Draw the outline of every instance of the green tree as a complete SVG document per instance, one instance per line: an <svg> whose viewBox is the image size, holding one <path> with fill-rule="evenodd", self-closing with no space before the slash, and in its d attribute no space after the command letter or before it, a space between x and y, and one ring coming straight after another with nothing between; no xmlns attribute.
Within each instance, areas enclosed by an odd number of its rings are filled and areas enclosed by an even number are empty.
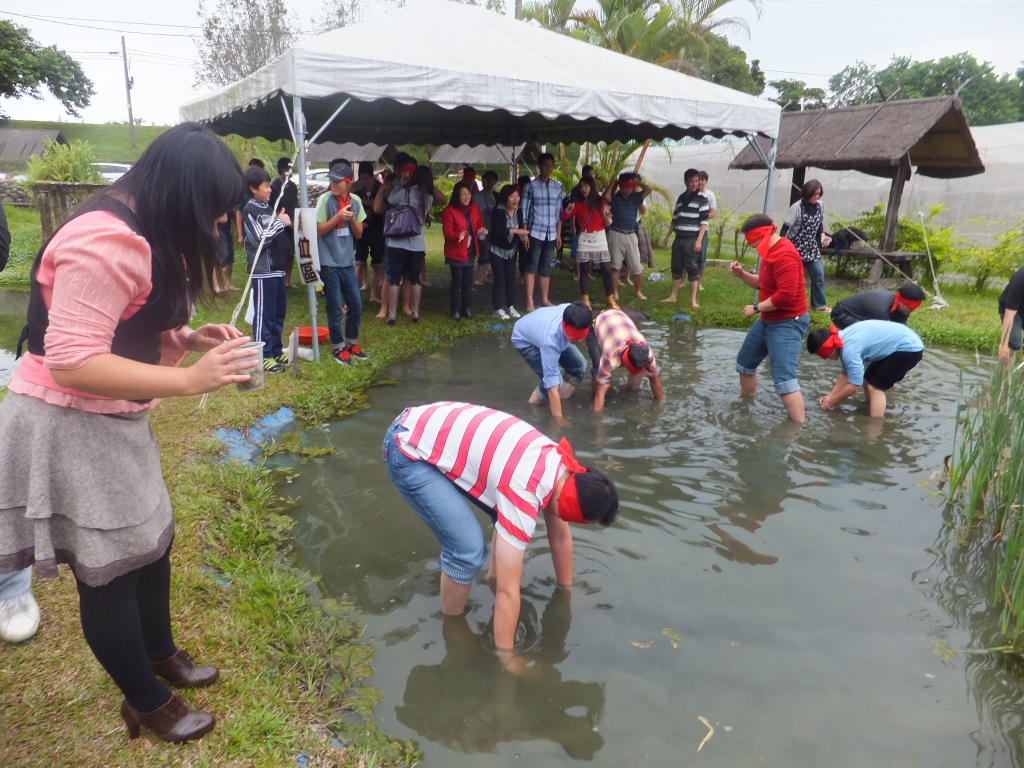
<svg viewBox="0 0 1024 768"><path fill-rule="evenodd" d="M789 79L771 80L768 85L778 91L778 96L771 100L781 105L784 111L800 111L810 109L820 109L826 106L825 100L826 92L819 88L810 88L804 81Z"/></svg>
<svg viewBox="0 0 1024 768"><path fill-rule="evenodd" d="M195 70L197 84L217 86L227 85L247 76L287 51L296 35L288 14L288 7L283 0L216 0L216 5L211 8L205 0L200 0L198 12L201 22L201 36L195 40L198 54Z"/></svg>
<svg viewBox="0 0 1024 768"><path fill-rule="evenodd" d="M704 46L696 50L691 59L698 76L708 81L754 95L760 95L764 89L764 75L758 67L755 75L755 64L748 64L746 54L740 47L731 44L722 36L709 32L704 39Z"/></svg>
<svg viewBox="0 0 1024 768"><path fill-rule="evenodd" d="M576 0L547 0L543 2L536 1L527 3L523 6L521 18L535 21L541 26L547 29L567 34L571 30L570 20L575 10Z"/></svg>
<svg viewBox="0 0 1024 768"><path fill-rule="evenodd" d="M830 79L829 88L838 105L845 106L880 102L883 98L902 99L924 98L958 94L969 123L978 126L1014 122L1024 119L1024 100L1021 74L998 74L989 62L980 62L970 53L964 52L935 60L915 61L908 57L894 57L888 66L879 70L860 61L845 68Z"/></svg>
<svg viewBox="0 0 1024 768"><path fill-rule="evenodd" d="M44 87L59 101L67 113L79 117L78 110L87 107L94 92L92 80L87 78L78 62L54 46L43 47L34 40L28 30L5 20L0 20L0 97L16 99L26 96L41 98L40 88ZM0 119L7 118L6 114L0 109Z"/></svg>

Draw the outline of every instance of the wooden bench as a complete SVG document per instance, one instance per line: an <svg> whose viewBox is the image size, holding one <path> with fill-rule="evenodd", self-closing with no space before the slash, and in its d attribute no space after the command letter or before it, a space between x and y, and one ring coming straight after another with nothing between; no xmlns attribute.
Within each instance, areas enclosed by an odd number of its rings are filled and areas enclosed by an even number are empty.
<svg viewBox="0 0 1024 768"><path fill-rule="evenodd" d="M902 274L908 279L913 280L913 262L928 259L927 253L901 252L882 252L881 255L889 262L897 266ZM860 259L870 263L879 261L879 256L872 250L842 250L837 258L851 258ZM822 256L836 256L833 248L821 248Z"/></svg>

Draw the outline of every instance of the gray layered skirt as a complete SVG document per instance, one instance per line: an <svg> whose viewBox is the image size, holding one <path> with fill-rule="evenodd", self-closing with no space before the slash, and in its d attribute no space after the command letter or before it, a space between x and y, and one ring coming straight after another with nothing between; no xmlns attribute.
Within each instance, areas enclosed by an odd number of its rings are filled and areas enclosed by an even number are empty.
<svg viewBox="0 0 1024 768"><path fill-rule="evenodd" d="M159 559L170 545L174 531L172 509L162 474L159 452L148 422L148 412L111 415L95 414L48 404L37 398L10 393L0 405L0 574L35 565L38 577L55 578L58 563L67 563L82 582L95 587Z"/></svg>

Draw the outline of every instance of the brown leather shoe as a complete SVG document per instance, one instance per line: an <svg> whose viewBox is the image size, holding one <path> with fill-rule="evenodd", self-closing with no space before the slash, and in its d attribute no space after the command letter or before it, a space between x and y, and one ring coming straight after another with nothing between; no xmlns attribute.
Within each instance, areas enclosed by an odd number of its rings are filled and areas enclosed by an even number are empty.
<svg viewBox="0 0 1024 768"><path fill-rule="evenodd" d="M197 710L192 710L176 693L172 693L171 698L165 705L150 713L144 714L131 707L126 700L121 700L120 713L127 727L130 739L136 739L140 734L140 726L146 726L161 740L173 743L180 743L200 738L213 729L216 721L213 715Z"/></svg>
<svg viewBox="0 0 1024 768"><path fill-rule="evenodd" d="M166 660L158 662L151 661L151 666L154 673L165 680L170 685L180 688L193 688L209 686L217 680L219 675L218 669L213 666L202 666L196 665L185 651L179 649L173 656Z"/></svg>

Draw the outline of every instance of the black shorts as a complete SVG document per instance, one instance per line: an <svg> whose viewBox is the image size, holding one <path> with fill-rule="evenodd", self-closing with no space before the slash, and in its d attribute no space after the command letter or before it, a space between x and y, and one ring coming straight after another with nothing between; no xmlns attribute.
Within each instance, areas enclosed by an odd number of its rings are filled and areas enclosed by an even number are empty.
<svg viewBox="0 0 1024 768"><path fill-rule="evenodd" d="M886 391L899 382L903 380L907 373L915 367L921 360L923 356L923 351L915 352L895 352L884 358L871 362L866 369L864 381L879 390Z"/></svg>
<svg viewBox="0 0 1024 768"><path fill-rule="evenodd" d="M359 263L365 264L369 258L372 267L379 267L383 265L385 249L385 237L383 232L367 232L364 230L363 236L356 240L355 245L355 261Z"/></svg>
<svg viewBox="0 0 1024 768"><path fill-rule="evenodd" d="M393 286L399 285L404 279L411 285L420 285L420 270L425 258L425 252L416 252L401 248L389 247L386 269L386 275L389 283Z"/></svg>
<svg viewBox="0 0 1024 768"><path fill-rule="evenodd" d="M676 234L671 251L671 272L674 280L681 280L685 274L691 281L698 280L700 272L700 251L695 252L694 247L697 235L692 236Z"/></svg>

